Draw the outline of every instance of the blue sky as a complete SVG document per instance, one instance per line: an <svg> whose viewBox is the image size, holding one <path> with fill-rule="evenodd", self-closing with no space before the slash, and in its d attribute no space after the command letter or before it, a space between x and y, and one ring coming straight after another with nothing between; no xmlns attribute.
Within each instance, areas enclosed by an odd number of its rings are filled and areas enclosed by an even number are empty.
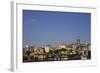
<svg viewBox="0 0 100 73"><path fill-rule="evenodd" d="M81 40L90 42L90 38L91 34L90 36L91 28L91 14L89 13L83 13L67 12L63 12L47 11L43 11L27 10L23 10L23 45L35 45L33 44L37 45L54 44L67 43L73 41L74 41L78 38L82 39Z"/></svg>

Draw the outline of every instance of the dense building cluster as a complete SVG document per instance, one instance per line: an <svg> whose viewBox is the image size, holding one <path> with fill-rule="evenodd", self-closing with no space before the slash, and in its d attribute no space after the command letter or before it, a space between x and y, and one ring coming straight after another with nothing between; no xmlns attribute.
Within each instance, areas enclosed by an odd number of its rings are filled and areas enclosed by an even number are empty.
<svg viewBox="0 0 100 73"><path fill-rule="evenodd" d="M47 61L58 61L73 60L82 60L86 59L84 60L91 59L91 47L90 43L86 43L85 41L85 43L80 41L80 39L77 39L75 43L69 44L65 44L51 45L46 45L41 47L35 46L31 45L33 46L27 46L23 48L23 62L32 62Z"/></svg>

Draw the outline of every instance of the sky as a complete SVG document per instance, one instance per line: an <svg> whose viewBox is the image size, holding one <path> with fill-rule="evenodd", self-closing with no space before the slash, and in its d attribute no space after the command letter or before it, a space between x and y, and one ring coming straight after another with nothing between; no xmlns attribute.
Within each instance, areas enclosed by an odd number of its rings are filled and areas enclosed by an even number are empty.
<svg viewBox="0 0 100 73"><path fill-rule="evenodd" d="M26 45L38 45L38 46L42 45L51 44L51 45L55 44L59 44L66 43L74 41L79 38L80 39L84 41L90 42L91 32L91 15L90 13L86 13L72 12L64 12L48 11L44 11L28 10L23 10L23 43L24 47Z"/></svg>

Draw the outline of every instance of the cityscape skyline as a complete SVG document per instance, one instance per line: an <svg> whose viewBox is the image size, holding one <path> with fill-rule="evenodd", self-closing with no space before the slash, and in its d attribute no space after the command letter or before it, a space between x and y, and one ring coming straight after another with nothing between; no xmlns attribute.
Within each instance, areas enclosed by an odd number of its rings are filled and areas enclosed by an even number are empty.
<svg viewBox="0 0 100 73"><path fill-rule="evenodd" d="M61 43L66 43L70 42L69 43L74 40L78 38L82 39L82 41L90 42L91 40L91 28L90 30L91 26L91 15L90 13L86 13L70 12L64 12L48 11L44 11L28 10L23 10L23 46L32 44L39 45L52 44L50 45Z"/></svg>

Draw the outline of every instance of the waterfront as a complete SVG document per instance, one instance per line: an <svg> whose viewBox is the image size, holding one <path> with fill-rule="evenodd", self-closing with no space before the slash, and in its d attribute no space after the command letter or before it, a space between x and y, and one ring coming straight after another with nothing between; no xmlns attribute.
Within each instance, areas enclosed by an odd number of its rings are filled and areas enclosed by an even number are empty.
<svg viewBox="0 0 100 73"><path fill-rule="evenodd" d="M61 61L76 60L84 60L91 59L91 52L90 45L91 47L90 43L86 43L85 41L85 43L83 42L81 43L80 39L77 39L75 43L69 44L61 44L53 46L51 45L46 45L42 47L34 46L27 46L24 48L23 49L23 62L34 62L49 61Z"/></svg>

